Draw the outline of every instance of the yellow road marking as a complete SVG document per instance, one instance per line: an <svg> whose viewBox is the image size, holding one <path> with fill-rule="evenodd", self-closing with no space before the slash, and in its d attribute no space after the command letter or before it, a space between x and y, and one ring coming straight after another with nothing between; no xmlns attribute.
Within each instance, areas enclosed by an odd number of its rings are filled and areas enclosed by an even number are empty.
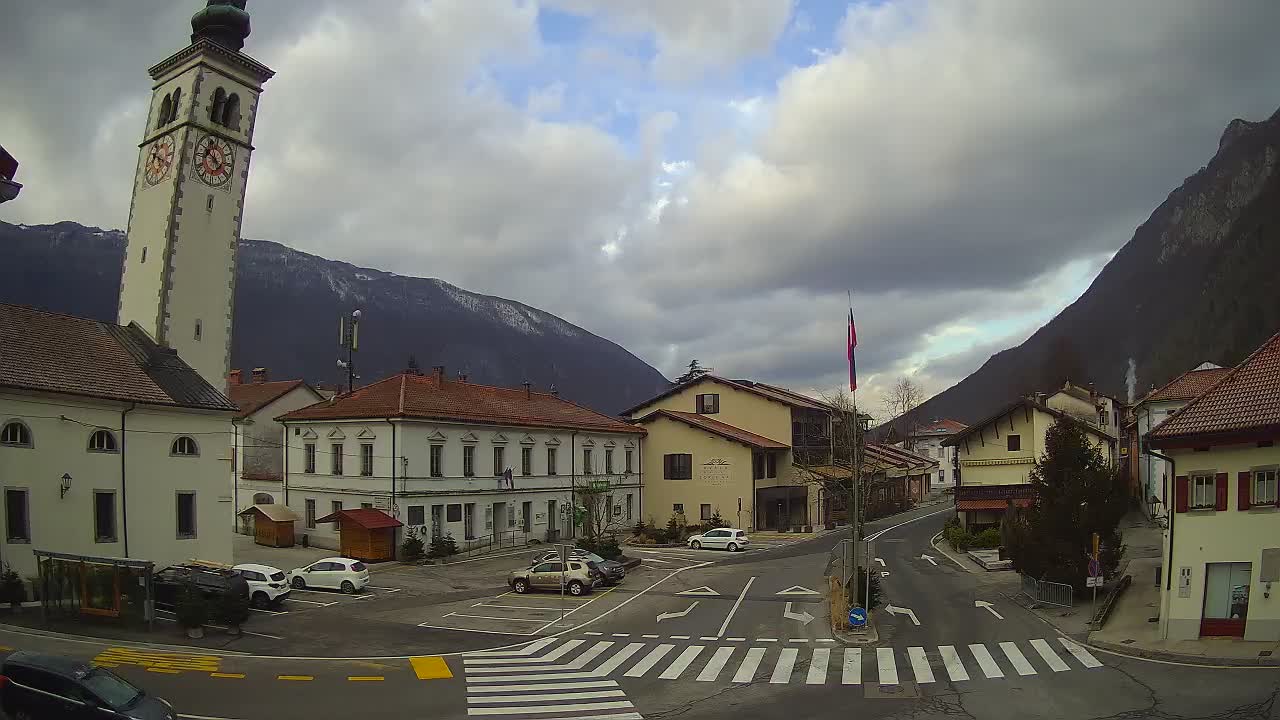
<svg viewBox="0 0 1280 720"><path fill-rule="evenodd" d="M210 672L220 670L221 656L180 653L156 652L141 651L124 647L109 647L94 658L95 663L115 666L124 665L134 665L149 669L153 668L179 670L189 670Z"/></svg>
<svg viewBox="0 0 1280 720"><path fill-rule="evenodd" d="M93 664L98 667L115 668L120 666L114 663L102 662L95 661Z"/></svg>
<svg viewBox="0 0 1280 720"><path fill-rule="evenodd" d="M145 669L149 672L171 674L178 674L182 671L174 669L159 667L149 667Z"/></svg>
<svg viewBox="0 0 1280 720"><path fill-rule="evenodd" d="M348 681L381 681L385 680L385 676L348 676Z"/></svg>
<svg viewBox="0 0 1280 720"><path fill-rule="evenodd" d="M210 677L221 678L230 678L241 679L245 678L245 673L232 673L212 672L209 673Z"/></svg>
<svg viewBox="0 0 1280 720"><path fill-rule="evenodd" d="M0 652L13 650L14 648L7 646L0 645Z"/></svg>
<svg viewBox="0 0 1280 720"><path fill-rule="evenodd" d="M439 656L418 656L409 658L412 667L420 680L453 678L453 675L444 659Z"/></svg>
<svg viewBox="0 0 1280 720"><path fill-rule="evenodd" d="M314 676L292 675L278 675L276 679L284 681L310 681L314 679Z"/></svg>

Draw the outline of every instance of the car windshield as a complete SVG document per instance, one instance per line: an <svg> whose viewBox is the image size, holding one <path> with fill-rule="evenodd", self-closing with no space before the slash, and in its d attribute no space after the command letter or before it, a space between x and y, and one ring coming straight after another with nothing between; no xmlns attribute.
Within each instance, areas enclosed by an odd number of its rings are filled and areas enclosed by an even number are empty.
<svg viewBox="0 0 1280 720"><path fill-rule="evenodd" d="M282 571L278 571L270 575L270 579L273 581L281 581L285 580L285 575Z"/></svg>
<svg viewBox="0 0 1280 720"><path fill-rule="evenodd" d="M90 673L83 678L83 685L114 709L122 709L131 706L141 697L142 691L110 672L102 669L98 669Z"/></svg>
<svg viewBox="0 0 1280 720"><path fill-rule="evenodd" d="M351 570L358 572L363 571L366 569L365 563L358 561L351 563Z"/></svg>
<svg viewBox="0 0 1280 720"><path fill-rule="evenodd" d="M592 553L587 553L583 556L588 560L592 562L592 563L599 564L606 562L604 558L596 554Z"/></svg>

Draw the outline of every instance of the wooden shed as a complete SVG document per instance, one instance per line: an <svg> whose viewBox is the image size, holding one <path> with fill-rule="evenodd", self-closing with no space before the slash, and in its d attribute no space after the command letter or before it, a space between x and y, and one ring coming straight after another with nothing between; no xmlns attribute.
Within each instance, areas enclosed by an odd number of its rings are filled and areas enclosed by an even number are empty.
<svg viewBox="0 0 1280 720"><path fill-rule="evenodd" d="M294 545L294 523L298 517L296 513L283 504L256 504L239 513L243 516L251 516L254 523L255 544L274 547L290 547Z"/></svg>
<svg viewBox="0 0 1280 720"><path fill-rule="evenodd" d="M380 510L372 508L359 509L340 510L316 520L317 523L330 522L339 522L340 550L341 555L366 561L380 561L394 559L395 547L395 529L404 524Z"/></svg>

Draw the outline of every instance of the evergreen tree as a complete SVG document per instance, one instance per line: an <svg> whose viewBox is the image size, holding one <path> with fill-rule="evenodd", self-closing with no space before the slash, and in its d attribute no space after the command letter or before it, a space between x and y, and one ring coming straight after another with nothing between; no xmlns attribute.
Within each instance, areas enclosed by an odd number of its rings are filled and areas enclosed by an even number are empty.
<svg viewBox="0 0 1280 720"><path fill-rule="evenodd" d="M710 369L705 368L700 365L699 361L695 358L690 361L687 371L675 380L675 384L682 384L707 374L711 372Z"/></svg>
<svg viewBox="0 0 1280 720"><path fill-rule="evenodd" d="M1038 579L1067 583L1080 590L1085 587L1093 533L1099 533L1102 547L1100 562L1105 575L1113 573L1124 551L1117 527L1127 508L1124 489L1116 472L1093 444L1080 423L1060 418L1046 432L1044 453L1031 473L1031 483L1037 492L1036 505L1019 512L1002 525L1002 536L1015 569Z"/></svg>

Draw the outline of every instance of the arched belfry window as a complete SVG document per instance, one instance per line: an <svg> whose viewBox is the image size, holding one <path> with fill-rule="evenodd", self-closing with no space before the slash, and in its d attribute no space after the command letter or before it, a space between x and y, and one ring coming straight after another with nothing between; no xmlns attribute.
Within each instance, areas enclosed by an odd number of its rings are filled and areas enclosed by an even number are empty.
<svg viewBox="0 0 1280 720"><path fill-rule="evenodd" d="M157 129L163 126L168 122L168 118L172 110L172 99L170 94L166 94L162 101L157 118L156 127Z"/></svg>
<svg viewBox="0 0 1280 720"><path fill-rule="evenodd" d="M222 120L227 99L224 89L220 87L215 90L210 108L210 120L216 124L222 124Z"/></svg>
<svg viewBox="0 0 1280 720"><path fill-rule="evenodd" d="M172 104L168 116L166 120L166 124L175 121L178 115L181 98L181 87L174 90L172 97Z"/></svg>
<svg viewBox="0 0 1280 720"><path fill-rule="evenodd" d="M239 130L240 104L238 94L232 93L226 100L223 110L221 124L229 128Z"/></svg>

